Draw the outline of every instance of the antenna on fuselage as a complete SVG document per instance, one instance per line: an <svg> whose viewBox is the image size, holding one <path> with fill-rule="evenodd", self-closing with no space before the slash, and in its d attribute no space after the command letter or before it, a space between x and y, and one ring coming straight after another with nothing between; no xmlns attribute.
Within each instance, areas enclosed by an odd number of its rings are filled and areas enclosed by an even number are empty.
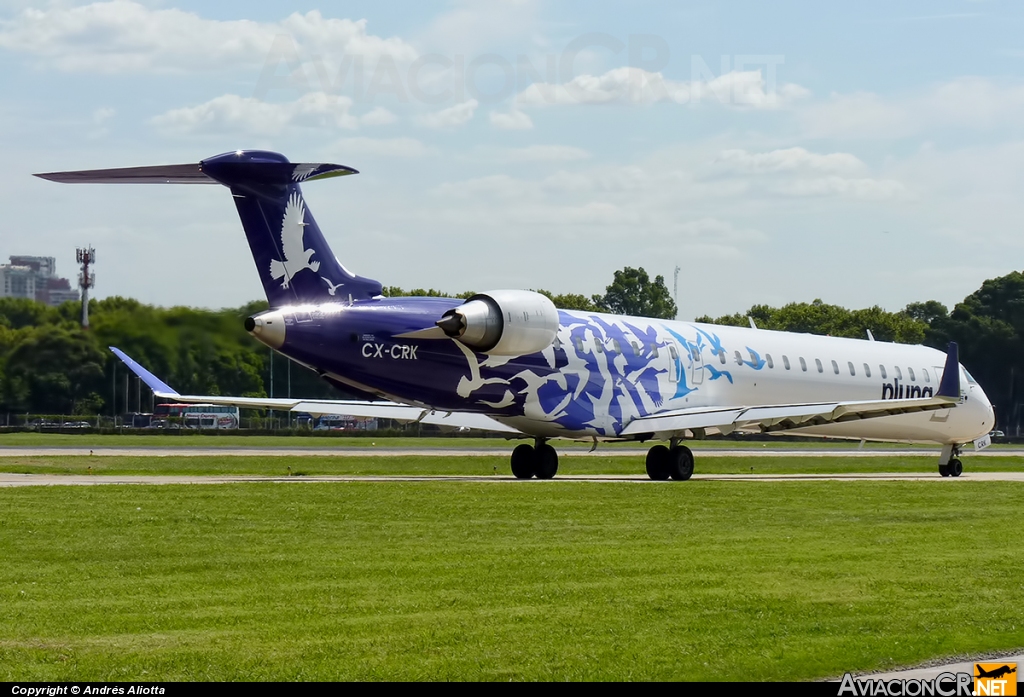
<svg viewBox="0 0 1024 697"><path fill-rule="evenodd" d="M673 297L677 310L676 318L678 319L679 313L678 284L679 274L681 269L680 266L676 265L674 271Z"/></svg>

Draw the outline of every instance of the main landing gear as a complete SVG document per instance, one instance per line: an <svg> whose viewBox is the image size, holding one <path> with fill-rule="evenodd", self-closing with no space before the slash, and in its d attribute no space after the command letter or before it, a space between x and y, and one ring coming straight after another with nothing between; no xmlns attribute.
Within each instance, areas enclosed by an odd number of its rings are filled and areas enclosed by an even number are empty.
<svg viewBox="0 0 1024 697"><path fill-rule="evenodd" d="M646 470L650 479L662 481L670 478L677 481L684 481L691 478L694 468L694 458L691 450L685 446L679 445L677 440L672 440L670 448L663 445L655 445L649 451L646 457Z"/></svg>
<svg viewBox="0 0 1024 697"><path fill-rule="evenodd" d="M938 471L942 477L959 477L963 471L963 466L959 456L961 453L959 445L954 444L945 446L940 456L940 463L938 467Z"/></svg>
<svg viewBox="0 0 1024 697"><path fill-rule="evenodd" d="M511 468L515 477L521 479L528 479L535 476L539 479L551 479L556 475L558 468L558 455L555 449L543 439L537 438L535 445L523 444L516 447L511 456Z"/></svg>

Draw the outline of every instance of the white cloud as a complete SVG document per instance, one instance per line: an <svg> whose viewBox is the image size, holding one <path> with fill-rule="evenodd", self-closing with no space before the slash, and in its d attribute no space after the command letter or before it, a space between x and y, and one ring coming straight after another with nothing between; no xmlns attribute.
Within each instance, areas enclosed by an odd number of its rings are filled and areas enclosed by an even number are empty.
<svg viewBox="0 0 1024 697"><path fill-rule="evenodd" d="M295 101L284 103L271 103L252 98L229 94L218 97L198 106L175 109L152 118L151 123L164 133L178 135L205 133L242 132L248 134L269 136L278 135L291 127L303 127L325 129L355 129L358 125L358 119L349 113L353 100L343 96L333 96L318 92L304 95Z"/></svg>
<svg viewBox="0 0 1024 697"><path fill-rule="evenodd" d="M711 101L724 105L743 108L775 108L808 95L808 91L798 85L787 83L774 90L769 90L760 70L730 72L708 81L676 81L666 78L659 72L653 73L636 67L621 67L610 70L599 76L584 74L564 83L533 83L516 96L517 105L528 106L627 103L633 104L667 102L682 104L694 104Z"/></svg>
<svg viewBox="0 0 1024 697"><path fill-rule="evenodd" d="M412 46L398 38L384 38L367 34L367 21L326 18L319 12L295 13L278 22L232 21L211 20L179 9L155 9L130 0L112 0L77 6L54 5L46 9L29 8L22 11L12 19L0 21L0 48L35 56L48 65L64 71L114 73L167 72L256 66L275 57L268 54L277 36L291 37L296 51L314 55L354 54L376 59L385 56L402 61L412 61L418 55Z"/></svg>
<svg viewBox="0 0 1024 697"><path fill-rule="evenodd" d="M1024 120L1024 84L981 78L970 77L953 80L914 94L886 97L873 93L833 94L827 101L805 105L797 111L805 135L809 137L849 137L879 139L901 138L940 128L964 128L974 130L1013 126Z"/></svg>
<svg viewBox="0 0 1024 697"><path fill-rule="evenodd" d="M456 0L449 3L450 9L432 21L419 38L421 43L432 46L448 53L474 54L486 51L493 52L496 48L509 43L516 45L525 36L529 36L536 31L538 0Z"/></svg>
<svg viewBox="0 0 1024 697"><path fill-rule="evenodd" d="M901 182L891 178L876 178L866 177L868 166L854 154L839 152L822 154L809 151L800 146L757 153L739 149L722 150L701 174L705 178L721 182L743 182L743 190L735 192L747 198L784 196L807 197L836 197L879 200L911 198L911 191Z"/></svg>
<svg viewBox="0 0 1024 697"><path fill-rule="evenodd" d="M115 109L107 107L103 107L95 110L93 113L93 122L98 125L103 123L113 117L116 113Z"/></svg>
<svg viewBox="0 0 1024 697"><path fill-rule="evenodd" d="M479 103L475 98L439 111L419 116L417 120L419 124L428 128L439 129L446 129L461 126L469 122L472 118Z"/></svg>
<svg viewBox="0 0 1024 697"><path fill-rule="evenodd" d="M369 112L361 116L359 120L361 124L373 126L378 125L385 125L395 123L399 118L384 107L376 107Z"/></svg>
<svg viewBox="0 0 1024 697"><path fill-rule="evenodd" d="M590 158L590 153L586 150L577 147L557 145L535 145L521 148L484 149L482 152L487 159L505 163L534 162L564 162L584 160Z"/></svg>
<svg viewBox="0 0 1024 697"><path fill-rule="evenodd" d="M349 155L359 155L409 158L422 157L436 152L416 139L404 137L388 139L376 139L364 137L342 138L335 142L331 149L345 157Z"/></svg>
<svg viewBox="0 0 1024 697"><path fill-rule="evenodd" d="M744 173L772 173L804 170L837 173L865 170L865 164L854 155L847 153L820 154L811 152L801 147L793 147L762 153L751 153L741 149L722 150L715 162L720 166Z"/></svg>
<svg viewBox="0 0 1024 697"><path fill-rule="evenodd" d="M799 178L788 181L776 182L768 187L768 191L789 196L841 196L859 199L867 199L880 200L908 197L909 191L901 182L889 179L876 179L864 178L852 179L835 176L812 178Z"/></svg>
<svg viewBox="0 0 1024 697"><path fill-rule="evenodd" d="M508 112L490 112L490 123L497 128L504 130L525 130L533 128L533 122L529 115L524 112L517 110L513 110Z"/></svg>

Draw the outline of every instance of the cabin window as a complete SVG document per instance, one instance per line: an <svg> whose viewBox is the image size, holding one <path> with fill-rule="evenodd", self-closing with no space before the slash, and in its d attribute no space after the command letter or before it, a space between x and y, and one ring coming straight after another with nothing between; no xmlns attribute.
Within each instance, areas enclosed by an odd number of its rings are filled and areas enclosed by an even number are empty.
<svg viewBox="0 0 1024 697"><path fill-rule="evenodd" d="M743 359L741 354L737 349L734 354L737 365L743 365Z"/></svg>
<svg viewBox="0 0 1024 697"><path fill-rule="evenodd" d="M832 366L835 374L838 375L840 374L840 370L838 364L835 360L832 360L831 363Z"/></svg>
<svg viewBox="0 0 1024 697"><path fill-rule="evenodd" d="M807 365L805 360L803 357L799 357L799 361L801 366L802 371L806 372L807 370Z"/></svg>
<svg viewBox="0 0 1024 697"><path fill-rule="evenodd" d="M854 364L852 362L848 362L848 366L851 376L856 376Z"/></svg>
<svg viewBox="0 0 1024 697"><path fill-rule="evenodd" d="M930 382L930 377L928 372L926 368L922 368L922 374L925 382L928 383Z"/></svg>
<svg viewBox="0 0 1024 697"><path fill-rule="evenodd" d="M879 364L879 366L881 378L883 379L887 379L887 376L886 371L884 365Z"/></svg>
<svg viewBox="0 0 1024 697"><path fill-rule="evenodd" d="M896 378L902 380L903 378L902 373L899 367L900 366L894 366L894 369Z"/></svg>
<svg viewBox="0 0 1024 697"><path fill-rule="evenodd" d="M720 363L723 365L727 364L726 363L726 358L724 350L718 354L719 355Z"/></svg>
<svg viewBox="0 0 1024 697"><path fill-rule="evenodd" d="M562 343L559 337L556 334L553 345L556 350L563 348L562 347Z"/></svg>
<svg viewBox="0 0 1024 697"><path fill-rule="evenodd" d="M691 359L696 362L699 362L701 357L700 355L700 351L697 346L692 345L689 347L689 351Z"/></svg>
<svg viewBox="0 0 1024 697"><path fill-rule="evenodd" d="M771 355L770 354L766 354L766 362L769 369L773 369L774 367L774 363Z"/></svg>
<svg viewBox="0 0 1024 697"><path fill-rule="evenodd" d="M604 352L604 348L603 341L599 338L595 337L595 349L598 354Z"/></svg>
<svg viewBox="0 0 1024 697"><path fill-rule="evenodd" d="M908 374L911 381L916 381L915 373L914 372L912 368L908 367Z"/></svg>
<svg viewBox="0 0 1024 697"><path fill-rule="evenodd" d="M630 342L630 345L632 349L634 357L635 356L640 356L641 352L640 348L638 344L634 342Z"/></svg>
<svg viewBox="0 0 1024 697"><path fill-rule="evenodd" d="M815 361L816 366L819 373L823 373L823 366L821 360L816 358Z"/></svg>
<svg viewBox="0 0 1024 697"><path fill-rule="evenodd" d="M672 359L677 360L678 360L678 353L674 345L670 345L669 348L670 355Z"/></svg>
<svg viewBox="0 0 1024 697"><path fill-rule="evenodd" d="M572 342L578 353L583 353L584 351L583 341L581 337L577 335L577 336L572 337Z"/></svg>
<svg viewBox="0 0 1024 697"><path fill-rule="evenodd" d="M613 339L611 343L612 351L617 354L621 354L622 352L621 344L618 339Z"/></svg>
<svg viewBox="0 0 1024 697"><path fill-rule="evenodd" d="M791 368L790 362L787 356L783 354L783 360L784 366L786 370L790 370Z"/></svg>
<svg viewBox="0 0 1024 697"><path fill-rule="evenodd" d="M659 350L657 344L652 343L648 345L652 358L658 358L660 354L659 355Z"/></svg>
<svg viewBox="0 0 1024 697"><path fill-rule="evenodd" d="M863 366L865 373L866 377L869 378L871 377L871 371L869 366L866 362Z"/></svg>

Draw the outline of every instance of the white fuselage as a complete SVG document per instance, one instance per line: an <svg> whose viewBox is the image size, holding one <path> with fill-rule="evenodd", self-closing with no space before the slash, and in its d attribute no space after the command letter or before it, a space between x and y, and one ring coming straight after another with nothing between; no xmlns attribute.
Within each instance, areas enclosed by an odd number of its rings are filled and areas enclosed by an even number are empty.
<svg viewBox="0 0 1024 697"><path fill-rule="evenodd" d="M553 378L569 387L565 397L593 403L592 429L571 434L558 425L559 417L539 400L527 400L524 417L501 419L537 435L587 436L596 432L612 438L634 418L674 410L704 407L778 405L915 398L935 395L941 379L947 355L930 347L717 325L562 311L557 345L544 353L554 359L556 351L565 351L568 361ZM855 439L949 443L967 443L984 435L994 427L994 412L982 388L960 367L961 403L951 409L881 417L810 427L785 433Z"/></svg>

